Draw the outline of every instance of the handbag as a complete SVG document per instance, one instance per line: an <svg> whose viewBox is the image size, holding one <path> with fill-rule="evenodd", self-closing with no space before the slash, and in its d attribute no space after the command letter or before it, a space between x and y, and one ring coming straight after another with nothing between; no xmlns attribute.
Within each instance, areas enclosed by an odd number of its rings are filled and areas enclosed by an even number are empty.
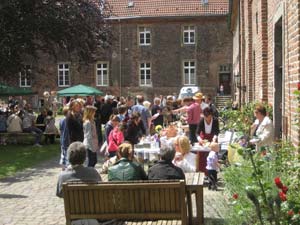
<svg viewBox="0 0 300 225"><path fill-rule="evenodd" d="M107 141L105 141L102 145L100 149L100 154L104 156L108 155L108 151L107 146L108 148Z"/></svg>

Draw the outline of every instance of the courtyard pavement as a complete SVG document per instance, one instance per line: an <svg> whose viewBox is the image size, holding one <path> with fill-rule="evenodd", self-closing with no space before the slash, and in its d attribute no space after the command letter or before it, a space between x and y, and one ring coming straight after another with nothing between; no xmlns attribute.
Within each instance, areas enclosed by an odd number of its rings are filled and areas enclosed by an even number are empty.
<svg viewBox="0 0 300 225"><path fill-rule="evenodd" d="M0 179L0 225L65 225L65 220L63 200L55 196L57 178L61 170L58 164L58 159L53 159L40 164L35 167L16 174L15 176L3 179ZM225 207L223 192L221 191L209 191L206 187L204 190L204 209L205 225L219 225L224 224Z"/></svg>

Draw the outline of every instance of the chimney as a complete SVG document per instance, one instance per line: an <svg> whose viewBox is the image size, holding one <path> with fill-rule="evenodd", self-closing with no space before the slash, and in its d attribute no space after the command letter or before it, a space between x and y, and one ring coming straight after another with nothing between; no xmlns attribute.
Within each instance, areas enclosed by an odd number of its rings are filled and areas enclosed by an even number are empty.
<svg viewBox="0 0 300 225"><path fill-rule="evenodd" d="M208 0L202 0L202 4L204 5L208 5Z"/></svg>
<svg viewBox="0 0 300 225"><path fill-rule="evenodd" d="M134 0L129 0L128 3L128 8L133 8L134 6Z"/></svg>

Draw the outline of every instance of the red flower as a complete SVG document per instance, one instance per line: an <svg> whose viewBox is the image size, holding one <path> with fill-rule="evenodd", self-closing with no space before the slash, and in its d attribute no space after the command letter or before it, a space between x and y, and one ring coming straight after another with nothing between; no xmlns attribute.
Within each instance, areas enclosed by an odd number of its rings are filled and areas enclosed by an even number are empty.
<svg viewBox="0 0 300 225"><path fill-rule="evenodd" d="M234 194L233 195L232 197L235 199L238 199L239 195L236 193Z"/></svg>
<svg viewBox="0 0 300 225"><path fill-rule="evenodd" d="M281 189L283 186L283 185L279 177L276 177L274 180L275 183L277 187Z"/></svg>
<svg viewBox="0 0 300 225"><path fill-rule="evenodd" d="M283 186L281 189L284 194L286 194L288 190L289 190L287 186Z"/></svg>
<svg viewBox="0 0 300 225"><path fill-rule="evenodd" d="M290 216L293 216L294 215L294 211L292 210L290 210L286 213Z"/></svg>
<svg viewBox="0 0 300 225"><path fill-rule="evenodd" d="M286 195L284 192L279 192L279 196L281 200L282 201L286 201L287 200Z"/></svg>

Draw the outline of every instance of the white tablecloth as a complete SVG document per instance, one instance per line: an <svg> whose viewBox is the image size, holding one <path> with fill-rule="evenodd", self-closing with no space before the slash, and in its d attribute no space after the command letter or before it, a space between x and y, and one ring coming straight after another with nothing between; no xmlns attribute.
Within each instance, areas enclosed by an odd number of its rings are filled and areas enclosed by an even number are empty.
<svg viewBox="0 0 300 225"><path fill-rule="evenodd" d="M151 161L156 160L160 159L159 158L158 156L160 149L158 148L135 148L134 151L136 155L136 157L142 159Z"/></svg>
<svg viewBox="0 0 300 225"><path fill-rule="evenodd" d="M212 149L208 148L210 147L198 145L194 145L193 147L192 145L191 151L194 152L208 152Z"/></svg>

